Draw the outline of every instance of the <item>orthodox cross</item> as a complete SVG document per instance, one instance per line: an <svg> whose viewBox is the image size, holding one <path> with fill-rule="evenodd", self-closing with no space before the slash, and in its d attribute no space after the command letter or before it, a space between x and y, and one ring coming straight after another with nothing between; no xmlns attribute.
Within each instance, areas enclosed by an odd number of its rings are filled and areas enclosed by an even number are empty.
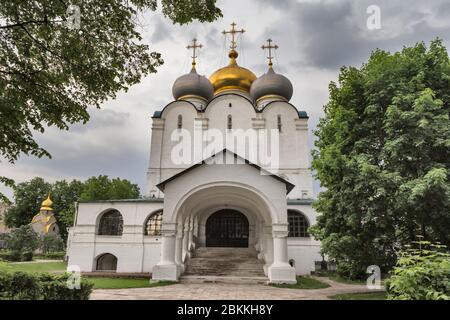
<svg viewBox="0 0 450 320"><path fill-rule="evenodd" d="M234 23L231 23L231 30L227 31L222 31L222 34L226 35L227 34L231 34L231 44L230 49L235 50L237 46L236 44L236 40L235 38L236 34L240 33L244 33L245 31L244 29L238 30L235 29L236 23L232 22Z"/></svg>
<svg viewBox="0 0 450 320"><path fill-rule="evenodd" d="M272 60L274 57L272 55L272 49L276 50L277 48L278 50L278 45L274 44L273 46L272 43L272 39L268 38L267 41L268 44L261 47L263 50L268 49L268 57L267 57L269 60L269 66L272 67L273 63L272 64Z"/></svg>
<svg viewBox="0 0 450 320"><path fill-rule="evenodd" d="M188 45L186 48L189 50L191 49L193 50L193 54L191 58L192 58L192 67L195 68L197 55L196 54L196 49L198 48L202 48L203 46L202 44L198 44L196 39L195 37L192 41L192 45Z"/></svg>

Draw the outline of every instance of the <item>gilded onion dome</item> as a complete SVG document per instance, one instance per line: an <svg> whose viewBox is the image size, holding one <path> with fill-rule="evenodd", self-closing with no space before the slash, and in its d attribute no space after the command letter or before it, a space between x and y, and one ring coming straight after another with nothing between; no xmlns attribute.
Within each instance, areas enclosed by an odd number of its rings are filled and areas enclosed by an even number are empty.
<svg viewBox="0 0 450 320"><path fill-rule="evenodd" d="M172 89L173 96L176 100L192 98L199 98L208 101L213 97L214 92L213 87L208 79L204 76L198 75L194 66L193 67L190 73L180 76L174 83Z"/></svg>
<svg viewBox="0 0 450 320"><path fill-rule="evenodd" d="M52 204L53 206L53 202L50 198L50 191L47 198L41 203L41 207L40 210L43 211L53 211Z"/></svg>
<svg viewBox="0 0 450 320"><path fill-rule="evenodd" d="M248 93L250 92L250 88L252 84L256 79L255 74L249 70L238 65L236 61L238 54L233 48L229 54L230 61L228 66L219 69L212 74L209 79L212 84L214 88L214 94L218 94L226 90L239 90Z"/></svg>
<svg viewBox="0 0 450 320"><path fill-rule="evenodd" d="M254 81L252 85L250 90L250 94L253 100L257 102L265 98L276 98L285 100L289 101L292 97L293 93L293 88L292 84L289 79L284 76L280 74L275 73L272 66L270 66L268 71L263 75Z"/></svg>

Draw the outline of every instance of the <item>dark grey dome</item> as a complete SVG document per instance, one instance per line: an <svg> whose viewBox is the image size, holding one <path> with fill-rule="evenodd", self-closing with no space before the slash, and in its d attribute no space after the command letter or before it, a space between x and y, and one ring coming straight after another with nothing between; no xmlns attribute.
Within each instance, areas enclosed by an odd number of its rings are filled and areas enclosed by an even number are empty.
<svg viewBox="0 0 450 320"><path fill-rule="evenodd" d="M198 75L194 67L191 72L182 76L177 79L173 85L172 92L173 96L176 100L182 97L187 96L198 96L208 100L212 98L214 94L214 90L212 85L206 77Z"/></svg>
<svg viewBox="0 0 450 320"><path fill-rule="evenodd" d="M274 95L283 97L289 101L293 94L293 88L292 84L289 79L284 76L280 74L275 73L272 67L270 67L267 73L256 79L252 84L250 91L250 95L255 101L262 97L270 95Z"/></svg>

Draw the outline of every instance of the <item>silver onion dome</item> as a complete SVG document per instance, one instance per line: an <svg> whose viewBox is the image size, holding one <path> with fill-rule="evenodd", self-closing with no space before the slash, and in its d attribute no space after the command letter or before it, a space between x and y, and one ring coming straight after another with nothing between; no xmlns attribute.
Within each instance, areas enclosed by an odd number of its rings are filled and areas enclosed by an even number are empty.
<svg viewBox="0 0 450 320"><path fill-rule="evenodd" d="M204 76L199 75L193 67L191 72L187 74L180 76L174 83L172 89L173 96L176 100L185 98L194 97L199 97L208 100L212 99L214 94L214 90L212 85L210 81Z"/></svg>
<svg viewBox="0 0 450 320"><path fill-rule="evenodd" d="M279 96L289 101L293 94L293 88L292 84L289 79L284 76L276 73L271 66L268 71L253 82L250 90L250 94L254 101L256 101L264 97L269 96Z"/></svg>

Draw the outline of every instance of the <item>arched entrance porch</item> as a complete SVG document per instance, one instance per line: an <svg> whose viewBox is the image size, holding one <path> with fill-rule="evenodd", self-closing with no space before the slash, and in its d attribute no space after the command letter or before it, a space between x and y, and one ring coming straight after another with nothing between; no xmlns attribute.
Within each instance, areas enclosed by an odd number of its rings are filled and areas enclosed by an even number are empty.
<svg viewBox="0 0 450 320"><path fill-rule="evenodd" d="M175 205L171 206L172 202L164 205L162 250L161 261L153 268L153 280L176 280L184 271L185 263L195 249L201 247L209 247L211 239L216 245L225 246L236 246L240 240L239 246L246 246L259 252L258 258L262 260L261 268L272 282L295 282L295 272L287 260L287 223L279 223L286 220L285 203L274 203L265 194L251 186L227 182L207 184L191 189L178 199ZM244 229L239 236L212 234L211 227L216 223L226 228L227 222L235 220L239 216ZM234 212L228 219L220 219L216 213L222 214L227 213ZM231 232L237 232L236 225L230 227ZM278 212L277 207L282 208ZM245 219L241 217L245 214ZM247 224L243 223L247 219Z"/></svg>

